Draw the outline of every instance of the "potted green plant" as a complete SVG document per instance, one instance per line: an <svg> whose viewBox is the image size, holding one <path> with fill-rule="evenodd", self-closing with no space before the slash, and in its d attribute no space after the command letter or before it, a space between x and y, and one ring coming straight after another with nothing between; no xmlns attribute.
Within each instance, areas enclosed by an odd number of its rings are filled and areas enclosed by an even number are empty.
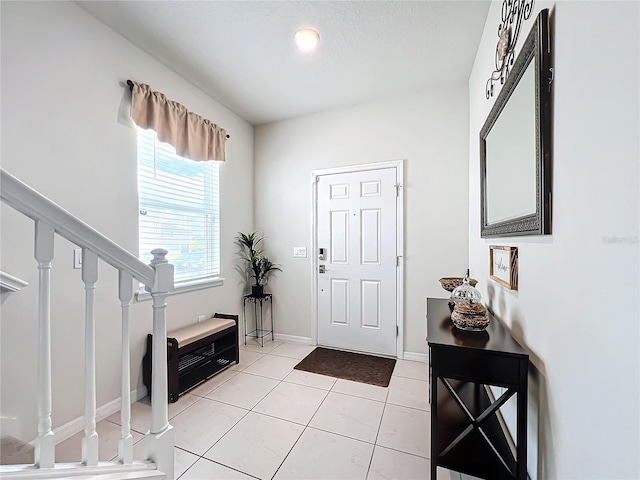
<svg viewBox="0 0 640 480"><path fill-rule="evenodd" d="M240 232L237 238L235 239L236 243L242 247L241 257L246 264L245 271L249 278L254 280L251 295L258 297L264 295L264 286L267 282L270 275L275 271L282 271L279 265L272 262L264 253L260 246L264 237L255 232L247 234Z"/></svg>

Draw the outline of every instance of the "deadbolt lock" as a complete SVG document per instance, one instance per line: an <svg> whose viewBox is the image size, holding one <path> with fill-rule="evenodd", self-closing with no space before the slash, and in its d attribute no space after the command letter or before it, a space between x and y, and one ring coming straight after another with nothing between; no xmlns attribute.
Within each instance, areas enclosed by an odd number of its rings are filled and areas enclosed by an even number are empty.
<svg viewBox="0 0 640 480"><path fill-rule="evenodd" d="M319 272L320 274L324 274L326 272L326 268L325 265L319 265Z"/></svg>

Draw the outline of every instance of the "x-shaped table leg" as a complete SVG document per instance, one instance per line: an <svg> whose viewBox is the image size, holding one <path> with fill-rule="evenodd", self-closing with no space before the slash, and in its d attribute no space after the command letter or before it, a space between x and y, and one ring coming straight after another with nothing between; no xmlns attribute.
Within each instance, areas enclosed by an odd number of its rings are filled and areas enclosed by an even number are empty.
<svg viewBox="0 0 640 480"><path fill-rule="evenodd" d="M477 418L473 416L453 387L446 378L439 377L443 384L468 419L470 423L444 450L440 455L445 456L454 448L470 433L474 430L477 430L507 471L513 474L504 459L497 450L482 428L483 423L487 421L505 403L518 391L514 388L509 388L494 402L480 414Z"/></svg>

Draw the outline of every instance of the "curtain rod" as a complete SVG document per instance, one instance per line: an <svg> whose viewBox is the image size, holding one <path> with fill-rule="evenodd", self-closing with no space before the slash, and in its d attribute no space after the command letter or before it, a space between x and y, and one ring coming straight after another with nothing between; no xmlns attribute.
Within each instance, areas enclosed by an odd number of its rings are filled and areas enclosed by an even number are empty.
<svg viewBox="0 0 640 480"><path fill-rule="evenodd" d="M126 82L130 90L130 92L133 88L134 84L131 80L127 80ZM227 133L226 138L230 138L230 135L228 134Z"/></svg>

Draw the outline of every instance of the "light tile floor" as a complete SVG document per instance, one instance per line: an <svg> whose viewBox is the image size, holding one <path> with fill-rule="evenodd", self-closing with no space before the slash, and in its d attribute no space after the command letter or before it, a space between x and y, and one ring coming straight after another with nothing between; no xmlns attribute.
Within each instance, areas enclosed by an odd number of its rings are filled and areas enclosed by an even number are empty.
<svg viewBox="0 0 640 480"><path fill-rule="evenodd" d="M428 397L428 368L424 363L397 360L390 386L385 388L294 370L294 366L315 347L269 341L263 348L254 344L241 347L240 363L204 383L169 406L170 422L175 430L175 455L176 477L183 480L232 479L363 479L427 479L429 474L430 423ZM144 434L150 424L151 409L147 398L132 405L132 427L134 431L134 458L141 461L144 451ZM100 459L116 458L121 414L117 413L98 423L100 438ZM80 458L81 432L56 446L58 460L74 461ZM439 478L450 480L461 479L458 474L439 469Z"/></svg>

